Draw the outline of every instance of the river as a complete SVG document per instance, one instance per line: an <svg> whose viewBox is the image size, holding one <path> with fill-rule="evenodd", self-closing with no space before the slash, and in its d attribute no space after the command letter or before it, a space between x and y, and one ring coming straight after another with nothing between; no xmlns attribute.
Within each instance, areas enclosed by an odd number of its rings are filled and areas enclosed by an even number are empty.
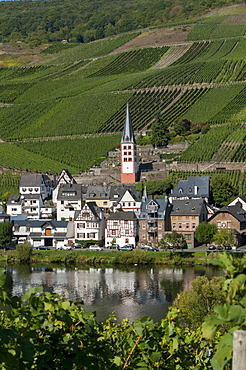
<svg viewBox="0 0 246 370"><path fill-rule="evenodd" d="M167 312L169 307L179 292L185 288L189 288L193 279L199 276L205 275L209 278L216 276L222 275L222 272L216 268L199 266L195 267L184 267L162 266L142 267L138 266L111 268L112 267L88 267L81 268L54 266L44 266L34 267L27 265L18 265L13 267L7 267L7 279L6 288L12 295L23 296L26 292L28 288L42 286L44 291L57 293L61 296L68 300L84 301L84 309L90 312L96 311L96 319L99 321L105 321L113 311L116 314L118 323L125 318L129 318L130 322L145 315L149 316L156 322L160 322Z"/></svg>

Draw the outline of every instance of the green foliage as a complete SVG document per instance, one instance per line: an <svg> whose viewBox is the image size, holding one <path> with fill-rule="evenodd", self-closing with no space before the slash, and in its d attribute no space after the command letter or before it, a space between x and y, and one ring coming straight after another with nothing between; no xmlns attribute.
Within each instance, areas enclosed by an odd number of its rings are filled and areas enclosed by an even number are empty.
<svg viewBox="0 0 246 370"><path fill-rule="evenodd" d="M11 241L13 234L12 227L12 223L10 222L1 222L0 225L0 245L5 247L11 243Z"/></svg>
<svg viewBox="0 0 246 370"><path fill-rule="evenodd" d="M170 233L166 234L165 235L160 241L161 248L168 249L183 249L186 245L186 243L183 235L174 230Z"/></svg>
<svg viewBox="0 0 246 370"><path fill-rule="evenodd" d="M210 280L204 276L200 276L191 282L191 289L182 291L173 302L173 306L179 310L178 316L180 328L184 329L187 327L194 330L201 326L205 318L213 313L213 310L216 305L225 303L225 293L221 290L222 283L224 279L220 277L214 277Z"/></svg>
<svg viewBox="0 0 246 370"><path fill-rule="evenodd" d="M226 294L226 304L215 306L214 310L214 314L206 319L202 326L203 333L203 337L212 341L218 331L222 326L226 325L227 329L219 338L218 343L215 348L215 353L211 362L214 370L223 370L227 364L231 367L232 359L232 354L233 332L236 330L245 330L245 316L246 312L245 295L246 291L245 258L240 260L236 259L234 260L231 255L225 253L219 254L218 258L213 263L227 270L227 275L223 286L223 290Z"/></svg>
<svg viewBox="0 0 246 370"><path fill-rule="evenodd" d="M213 241L218 245L223 246L227 245L231 245L235 244L235 236L232 230L230 230L226 228L221 228L214 234L213 239Z"/></svg>
<svg viewBox="0 0 246 370"><path fill-rule="evenodd" d="M217 231L217 229L216 225L211 224L204 222L200 224L199 224L195 231L194 237L201 243L208 244L213 240L214 235Z"/></svg>
<svg viewBox="0 0 246 370"><path fill-rule="evenodd" d="M237 189L234 188L228 180L227 177L222 174L217 174L219 175L214 176L211 181L211 189L212 197L216 205L219 206L227 205L230 201L237 193Z"/></svg>
<svg viewBox="0 0 246 370"><path fill-rule="evenodd" d="M170 138L168 127L166 123L162 120L160 116L159 115L152 125L152 131L151 144L154 146L165 146L167 145Z"/></svg>
<svg viewBox="0 0 246 370"><path fill-rule="evenodd" d="M17 259L21 262L30 262L32 255L33 252L31 244L29 242L25 241L24 243L20 244L17 245L16 248L15 254Z"/></svg>
<svg viewBox="0 0 246 370"><path fill-rule="evenodd" d="M139 194L143 194L143 187L146 187L147 193L148 195L155 196L167 195L170 194L172 187L172 185L170 181L166 179L159 179L155 180L148 180L145 182L136 184L136 188Z"/></svg>

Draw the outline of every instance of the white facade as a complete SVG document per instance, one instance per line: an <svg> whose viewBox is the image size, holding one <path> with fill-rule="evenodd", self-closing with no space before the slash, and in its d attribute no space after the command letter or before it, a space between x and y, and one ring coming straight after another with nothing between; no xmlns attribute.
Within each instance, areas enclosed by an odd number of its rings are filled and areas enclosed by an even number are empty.
<svg viewBox="0 0 246 370"><path fill-rule="evenodd" d="M137 220L138 219L123 219L117 218L116 213L114 219L110 219L106 220L105 241L105 245L106 247L112 244L113 243L120 245L118 246L123 246L126 244L132 244L135 248L136 244L136 237L138 233Z"/></svg>
<svg viewBox="0 0 246 370"><path fill-rule="evenodd" d="M116 206L115 209L121 209L124 211L133 211L137 214L139 213L140 209L141 202L140 200L136 200L129 190L126 190L124 194ZM114 203L113 201L112 203Z"/></svg>
<svg viewBox="0 0 246 370"><path fill-rule="evenodd" d="M105 230L105 223L104 214L102 210L97 206L95 202L87 202L84 206L74 222L75 222L75 239L80 240L91 240L100 241L103 239Z"/></svg>

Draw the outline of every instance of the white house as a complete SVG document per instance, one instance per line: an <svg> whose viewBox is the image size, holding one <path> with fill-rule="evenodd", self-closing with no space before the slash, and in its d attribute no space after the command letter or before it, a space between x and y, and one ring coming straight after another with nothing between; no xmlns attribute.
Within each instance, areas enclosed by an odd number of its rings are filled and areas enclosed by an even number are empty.
<svg viewBox="0 0 246 370"><path fill-rule="evenodd" d="M30 242L34 247L41 245L57 248L63 245L68 243L68 240L73 238L73 222L64 221L48 220L22 220L14 219L13 222L13 231L14 237L18 238L24 238Z"/></svg>
<svg viewBox="0 0 246 370"><path fill-rule="evenodd" d="M127 185L121 184L123 185L113 185L111 186L110 197L110 208L114 210L113 211L121 209L121 210L126 211L133 211L137 214L140 210L141 201L139 198L134 185Z"/></svg>
<svg viewBox="0 0 246 370"><path fill-rule="evenodd" d="M67 169L63 169L61 172L61 173L55 183L54 186L52 193L52 199L54 204L55 204L56 206L59 189L62 184L76 184L76 181Z"/></svg>
<svg viewBox="0 0 246 370"><path fill-rule="evenodd" d="M7 206L6 211L7 214L11 216L15 216L20 215L22 214L22 210L23 198L20 194L10 194L9 198L8 198L6 206Z"/></svg>
<svg viewBox="0 0 246 370"><path fill-rule="evenodd" d="M138 223L136 215L133 211L125 212L121 210L110 214L106 221L105 240L105 246L109 246L113 243L117 244L120 246L127 244L132 244L135 248L136 244L136 239L138 235Z"/></svg>
<svg viewBox="0 0 246 370"><path fill-rule="evenodd" d="M75 239L80 240L91 240L100 241L104 239L105 225L105 221L104 214L101 208L97 206L96 202L86 202L81 211L77 213L74 221L75 225Z"/></svg>
<svg viewBox="0 0 246 370"><path fill-rule="evenodd" d="M80 211L82 208L82 194L81 185L77 184L61 184L59 188L57 199L57 220L70 220L70 221L74 220L76 211Z"/></svg>

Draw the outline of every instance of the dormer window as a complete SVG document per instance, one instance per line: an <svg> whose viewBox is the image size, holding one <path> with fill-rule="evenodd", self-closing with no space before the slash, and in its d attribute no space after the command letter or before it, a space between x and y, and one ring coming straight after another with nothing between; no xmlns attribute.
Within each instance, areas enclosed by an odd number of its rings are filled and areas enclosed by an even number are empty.
<svg viewBox="0 0 246 370"><path fill-rule="evenodd" d="M22 191L25 192L26 190L26 188L22 188Z"/></svg>
<svg viewBox="0 0 246 370"><path fill-rule="evenodd" d="M181 187L179 190L180 195L181 194L183 193L183 189Z"/></svg>
<svg viewBox="0 0 246 370"><path fill-rule="evenodd" d="M31 193L33 190L32 188L28 188L28 189Z"/></svg>
<svg viewBox="0 0 246 370"><path fill-rule="evenodd" d="M190 193L192 193L192 189L190 187L188 191Z"/></svg>
<svg viewBox="0 0 246 370"><path fill-rule="evenodd" d="M176 211L179 211L181 209L178 207L176 207Z"/></svg>
<svg viewBox="0 0 246 370"><path fill-rule="evenodd" d="M191 207L193 208L190 210L195 211L195 207Z"/></svg>
<svg viewBox="0 0 246 370"><path fill-rule="evenodd" d="M38 192L39 189L37 188L33 189L36 191L34 192Z"/></svg>

